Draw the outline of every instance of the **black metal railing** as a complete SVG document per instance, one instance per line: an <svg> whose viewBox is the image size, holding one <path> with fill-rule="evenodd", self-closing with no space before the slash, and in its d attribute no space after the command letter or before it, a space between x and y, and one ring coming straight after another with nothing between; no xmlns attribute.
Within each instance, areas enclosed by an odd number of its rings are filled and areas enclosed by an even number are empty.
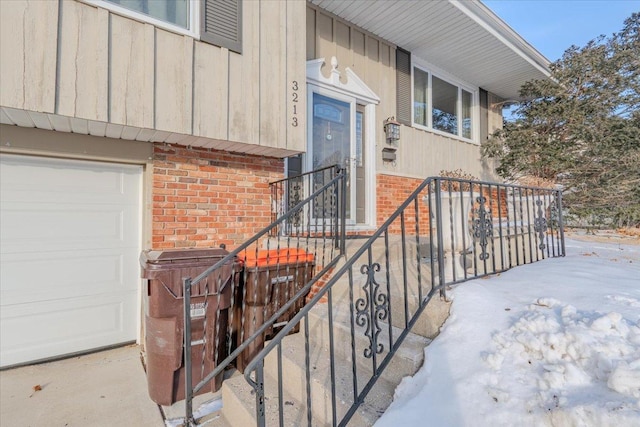
<svg viewBox="0 0 640 427"><path fill-rule="evenodd" d="M326 284L282 328L247 365L243 375L255 391L255 416L257 426L265 426L268 418L275 425L371 425L375 420L362 418L361 406L377 409L378 416L387 406L376 407L375 399L384 393L371 393L399 348L434 297L446 297L447 286L503 271L516 266L565 255L561 192L557 190L447 178L427 178L409 197L328 279L316 274L306 286L312 286L324 279ZM293 331L300 328L304 333L286 337ZM295 343L299 342L294 352L289 351Z"/></svg>
<svg viewBox="0 0 640 427"><path fill-rule="evenodd" d="M282 235L297 236L314 228L312 224L323 218L325 226L334 227L334 236L344 235L345 222L338 218L339 211L336 207L339 200L336 187L336 194L323 193L304 209L296 209L292 212L297 205L310 194L323 187L340 173L344 173L344 169L335 165L275 181L270 183L271 205L271 217L274 222L291 212L285 221L280 222L277 227L272 228L272 233ZM334 217L326 218L327 213ZM337 227L343 227L339 231Z"/></svg>
<svg viewBox="0 0 640 427"><path fill-rule="evenodd" d="M333 269L344 252L344 231L346 180L345 169L334 166L277 182L273 187L276 195L283 191L289 196L300 196L289 201L268 226L197 276L183 279L184 320L183 345L185 412L185 425L194 425L193 398L198 393L218 389L224 371L233 364L241 371L263 347L264 341L275 335L304 304L314 283L328 271ZM307 198L293 191L294 183L310 183L306 190ZM283 201L279 196L273 199L277 205ZM207 357L213 359L213 364L204 362Z"/></svg>

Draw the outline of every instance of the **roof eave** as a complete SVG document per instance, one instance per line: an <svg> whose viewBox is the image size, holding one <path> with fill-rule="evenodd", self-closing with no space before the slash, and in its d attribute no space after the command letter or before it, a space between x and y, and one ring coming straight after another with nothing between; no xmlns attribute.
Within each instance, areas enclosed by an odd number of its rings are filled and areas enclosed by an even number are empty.
<svg viewBox="0 0 640 427"><path fill-rule="evenodd" d="M496 14L479 0L462 1L456 0L449 0L451 4L458 8L485 28L523 58L547 77L551 76L550 67L550 61L521 36Z"/></svg>
<svg viewBox="0 0 640 427"><path fill-rule="evenodd" d="M439 71L469 85L485 89L501 98L516 100L520 98L520 89L525 82L534 79L545 79L550 77L549 61L494 13L478 0L417 1L399 0L378 0L363 8L363 2L356 0L309 0L313 7L344 21L390 44L409 50L421 66L426 62L435 72Z"/></svg>

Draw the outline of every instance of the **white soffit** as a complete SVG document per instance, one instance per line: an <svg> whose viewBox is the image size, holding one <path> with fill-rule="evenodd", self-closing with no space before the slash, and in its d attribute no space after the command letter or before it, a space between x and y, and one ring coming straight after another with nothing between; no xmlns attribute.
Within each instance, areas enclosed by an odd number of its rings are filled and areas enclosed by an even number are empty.
<svg viewBox="0 0 640 427"><path fill-rule="evenodd" d="M394 0L361 1L355 0L309 0L312 4L410 52L414 55L455 76L464 81L487 90L505 99L518 99L521 85L531 79L549 78L548 60L489 9L477 0L464 1L448 0L444 1Z"/></svg>

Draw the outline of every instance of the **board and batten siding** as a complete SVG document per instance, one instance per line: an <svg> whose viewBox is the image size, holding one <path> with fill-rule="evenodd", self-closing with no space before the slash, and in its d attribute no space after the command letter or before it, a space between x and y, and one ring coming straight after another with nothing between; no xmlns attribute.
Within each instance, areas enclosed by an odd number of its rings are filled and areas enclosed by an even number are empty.
<svg viewBox="0 0 640 427"><path fill-rule="evenodd" d="M252 153L268 152L273 148L298 152L305 151L305 108L296 108L297 127L292 125L292 81L305 82L305 2L274 2L266 0L245 1L242 8L242 54L144 23L77 0L45 1L29 0L0 1L0 14L2 18L0 106L14 108L113 124L186 135L254 145ZM306 92L303 83L297 96L305 100ZM83 129L69 129L82 133Z"/></svg>
<svg viewBox="0 0 640 427"><path fill-rule="evenodd" d="M401 138L398 145L396 162L383 162L382 157L382 149L387 146L383 129L384 120L392 116L397 117L396 94L396 46L380 38L314 6L307 5L307 25L306 56L307 60L322 58L329 62L332 56L337 57L339 70L350 67L382 100L376 107L376 172L381 173L418 178L438 175L441 170L450 170L461 169L480 178L493 178L492 169L481 158L479 145L405 125L401 125ZM501 110L489 109L488 125L490 133L501 125L502 119ZM327 73L330 68L327 64L323 70ZM491 104L492 95L488 96Z"/></svg>

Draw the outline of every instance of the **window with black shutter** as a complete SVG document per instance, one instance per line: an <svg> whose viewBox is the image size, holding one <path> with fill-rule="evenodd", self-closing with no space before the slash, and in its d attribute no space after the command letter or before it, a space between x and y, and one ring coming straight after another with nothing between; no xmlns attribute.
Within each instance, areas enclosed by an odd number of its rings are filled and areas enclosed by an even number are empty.
<svg viewBox="0 0 640 427"><path fill-rule="evenodd" d="M237 53L242 53L242 0L202 0L201 15L201 26L200 39L205 42L226 48Z"/></svg>

